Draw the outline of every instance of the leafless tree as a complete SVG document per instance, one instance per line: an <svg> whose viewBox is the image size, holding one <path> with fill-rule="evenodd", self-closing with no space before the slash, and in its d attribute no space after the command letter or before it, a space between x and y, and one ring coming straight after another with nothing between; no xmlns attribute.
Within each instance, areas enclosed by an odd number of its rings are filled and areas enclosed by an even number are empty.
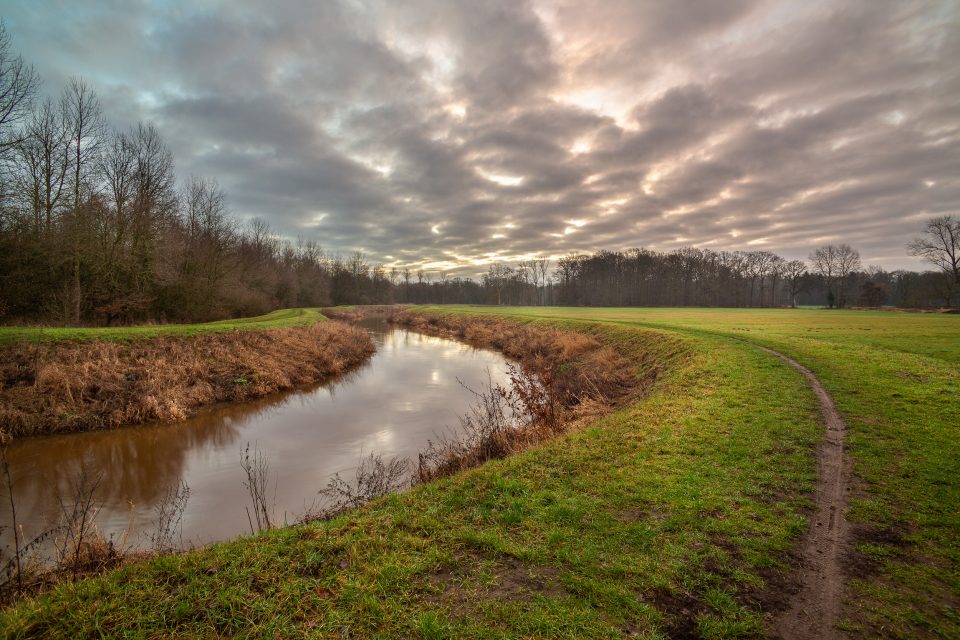
<svg viewBox="0 0 960 640"><path fill-rule="evenodd" d="M439 291L439 300L440 304L444 304L447 301L445 300L447 287L449 279L449 273L446 271L439 271L437 275L437 279Z"/></svg>
<svg viewBox="0 0 960 640"><path fill-rule="evenodd" d="M93 90L82 80L73 78L62 95L62 108L68 119L70 140L73 200L71 213L73 250L70 296L71 322L80 322L82 301L81 278L81 250L84 242L83 233L87 227L82 205L84 195L92 190L94 182L90 175L90 169L97 164L97 157L105 130L105 123L100 102Z"/></svg>
<svg viewBox="0 0 960 640"><path fill-rule="evenodd" d="M545 291L547 283L550 264L549 258L538 258L533 260L533 271L535 275L536 285L540 296L539 305L545 305Z"/></svg>
<svg viewBox="0 0 960 640"><path fill-rule="evenodd" d="M835 301L834 286L834 280L836 276L836 270L837 266L835 253L837 248L833 245L827 245L816 249L810 254L809 259L814 271L825 279L829 290L831 299L828 305L832 307Z"/></svg>
<svg viewBox="0 0 960 640"><path fill-rule="evenodd" d="M838 245L827 245L816 249L810 256L810 260L815 271L825 278L834 303L839 309L845 305L845 291L848 277L861 267L860 253L845 243Z"/></svg>
<svg viewBox="0 0 960 640"><path fill-rule="evenodd" d="M806 285L807 275L807 268L805 263L801 260L793 260L783 264L783 277L786 283L790 297L791 307L797 307L797 296L802 292Z"/></svg>
<svg viewBox="0 0 960 640"><path fill-rule="evenodd" d="M785 274L786 270L787 261L779 255L772 254L769 273L770 281L770 306L777 306L777 301L778 285Z"/></svg>
<svg viewBox="0 0 960 640"><path fill-rule="evenodd" d="M925 224L923 235L914 239L908 246L911 255L918 256L935 265L951 278L955 286L960 286L960 218L948 215L929 219Z"/></svg>
<svg viewBox="0 0 960 640"><path fill-rule="evenodd" d="M521 296L519 300L520 304L528 304L526 301L530 298L526 295L531 287L536 288L534 277L533 266L532 261L526 260L518 262L516 269L514 271L515 277L521 288Z"/></svg>
<svg viewBox="0 0 960 640"><path fill-rule="evenodd" d="M213 307L216 303L229 268L229 247L233 245L236 228L227 211L225 194L216 181L192 176L184 188L182 197L184 224L186 233L185 254L181 261L180 268L184 277L190 284L190 303L198 308L199 316L207 315L203 310Z"/></svg>
<svg viewBox="0 0 960 640"><path fill-rule="evenodd" d="M837 298L838 306L842 308L847 304L846 293L850 276L861 268L861 258L859 252L846 244L839 244L836 249L838 293Z"/></svg>
<svg viewBox="0 0 960 640"><path fill-rule="evenodd" d="M34 112L24 128L24 133L16 147L19 170L15 175L15 182L27 206L33 212L35 233L50 235L57 211L63 203L71 161L69 130L66 115L60 105L48 98Z"/></svg>
<svg viewBox="0 0 960 640"><path fill-rule="evenodd" d="M502 304L502 293L512 272L508 266L499 262L489 264L488 271L484 276L485 283L496 293L496 305Z"/></svg>
<svg viewBox="0 0 960 640"><path fill-rule="evenodd" d="M133 206L136 194L136 148L133 139L127 134L114 132L104 148L104 152L99 159L99 170L105 189L107 206L99 208L96 212L96 230L99 247L99 259L108 283L104 286L109 299L102 301L101 305L109 325L114 317L123 313L127 305L119 303L119 298L127 298L124 292L128 284L123 274L128 271L127 257L133 219Z"/></svg>
<svg viewBox="0 0 960 640"><path fill-rule="evenodd" d="M0 19L0 157L4 156L11 149L22 141L25 133L17 130L18 125L30 115L33 101L40 84L39 78L32 66L25 63L22 57L13 53L11 40L4 23Z"/></svg>

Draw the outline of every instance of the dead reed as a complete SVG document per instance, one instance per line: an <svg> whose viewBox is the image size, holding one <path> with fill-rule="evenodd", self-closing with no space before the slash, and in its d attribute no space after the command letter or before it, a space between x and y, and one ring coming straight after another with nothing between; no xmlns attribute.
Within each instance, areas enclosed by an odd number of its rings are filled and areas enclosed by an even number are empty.
<svg viewBox="0 0 960 640"><path fill-rule="evenodd" d="M102 474L95 472L90 465L84 464L72 479L69 493L58 496L59 511L55 520L28 536L17 519L14 495L14 480L7 463L5 445L0 442L0 475L11 510L13 533L13 546L0 548L0 606L36 594L60 582L82 579L119 566L130 560L146 557L151 554L135 551L129 540L129 528L117 536L104 536L95 523L100 509L99 491L102 483ZM181 483L158 507L158 519L150 539L154 546L154 553L169 553L178 550L172 544L189 496L189 488Z"/></svg>
<svg viewBox="0 0 960 640"><path fill-rule="evenodd" d="M155 553L171 553L184 548L182 522L191 491L189 486L182 479L177 485L168 488L161 499L154 508L156 514L153 530L149 537L151 550Z"/></svg>
<svg viewBox="0 0 960 640"><path fill-rule="evenodd" d="M13 437L108 428L155 421L172 422L182 421L204 405L247 400L331 378L347 371L370 356L375 348L367 332L341 322L324 322L312 326L179 337L168 337L128 342L65 342L41 345L11 345L0 349L0 431Z"/></svg>
<svg viewBox="0 0 960 640"><path fill-rule="evenodd" d="M412 483L426 482L477 466L487 460L505 457L557 436L579 420L600 415L624 398L642 392L646 382L635 374L635 365L612 347L585 333L495 317L431 313L396 306L389 307L325 310L325 314L353 322L372 315L385 315L390 322L422 333L458 339L478 347L496 349L514 361L509 366L510 385L505 387L488 382L484 389L473 390L477 400L469 412L460 418L460 426L430 442L419 456Z"/></svg>
<svg viewBox="0 0 960 640"><path fill-rule="evenodd" d="M370 501L383 496L400 491L408 486L409 461L401 458L393 458L385 461L381 455L370 454L362 459L355 471L353 481L345 479L338 473L329 481L326 487L318 492L324 502L323 506L317 509L311 509L300 518L299 523L305 523L320 520L328 520L341 514L360 507Z"/></svg>
<svg viewBox="0 0 960 640"><path fill-rule="evenodd" d="M243 485L248 492L251 501L252 513L250 507L245 508L252 535L270 529L274 526L272 517L276 500L276 485L274 485L274 493L272 501L269 496L270 482L269 463L263 453L255 446L252 452L249 441L241 455L241 466L245 474Z"/></svg>
<svg viewBox="0 0 960 640"><path fill-rule="evenodd" d="M529 396L521 402L539 403L545 401L558 403L554 406L542 408L554 411L572 408L589 401L608 403L614 402L636 391L641 382L633 372L634 368L629 360L610 346L602 344L598 339L585 333L494 317L432 314L401 309L390 315L391 322L428 334L453 337L478 347L493 348L519 364L521 376L511 386L516 393ZM550 392L544 397L536 397L538 387L528 384L537 381Z"/></svg>

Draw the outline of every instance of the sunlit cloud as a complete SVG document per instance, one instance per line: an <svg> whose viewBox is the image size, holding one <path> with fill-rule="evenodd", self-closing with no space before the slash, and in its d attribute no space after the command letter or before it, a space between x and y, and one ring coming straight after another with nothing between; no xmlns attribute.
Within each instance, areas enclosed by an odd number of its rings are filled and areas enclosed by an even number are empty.
<svg viewBox="0 0 960 640"><path fill-rule="evenodd" d="M783 0L675 3L646 0L496 0L489 2L418 0L401 3L286 0L269 6L249 0L226 3L215 12L181 0L147 1L94 10L83 3L9 3L3 14L15 46L45 78L44 91L54 96L70 76L83 76L97 89L111 122L124 129L143 119L158 124L175 154L179 174L213 176L225 187L232 210L243 219L264 218L280 236L317 240L330 253L368 252L370 260L392 266L476 274L493 262L642 246L670 251L687 244L722 250L760 248L802 259L818 244L841 241L888 261L885 267L917 267L903 247L924 217L955 212L960 198L960 75L959 6L932 0L896 4L865 0L800 3Z"/></svg>

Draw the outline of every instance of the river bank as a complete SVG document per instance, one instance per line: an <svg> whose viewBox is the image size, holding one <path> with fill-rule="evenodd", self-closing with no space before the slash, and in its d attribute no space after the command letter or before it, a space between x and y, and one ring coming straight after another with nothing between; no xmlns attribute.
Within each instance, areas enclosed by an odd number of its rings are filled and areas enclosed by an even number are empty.
<svg viewBox="0 0 960 640"><path fill-rule="evenodd" d="M365 361L375 350L367 332L343 323L322 321L306 325L205 332L188 335L164 335L139 339L65 339L52 342L11 342L0 347L0 431L7 438L92 430L155 422L179 422L205 406L225 402L239 402L335 377Z"/></svg>

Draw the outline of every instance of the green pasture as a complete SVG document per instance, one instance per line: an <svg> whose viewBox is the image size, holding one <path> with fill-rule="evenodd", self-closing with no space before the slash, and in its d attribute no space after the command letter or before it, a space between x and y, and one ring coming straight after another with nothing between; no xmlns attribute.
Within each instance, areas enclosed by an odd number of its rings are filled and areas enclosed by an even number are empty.
<svg viewBox="0 0 960 640"><path fill-rule="evenodd" d="M831 393L850 427L849 448L857 478L851 511L856 537L848 563L845 628L855 637L944 638L960 636L960 481L960 316L815 310L508 308L442 306L423 309L440 313L491 314L590 333L624 353L640 375L657 373L646 396L538 448L374 503L328 523L291 527L139 563L92 579L68 584L0 613L0 627L8 637L73 637L564 638L762 638L774 614L789 597L795 545L805 528L816 474L815 447L822 435L817 403L801 375L779 359L754 347L761 344L789 355L812 369Z"/></svg>
<svg viewBox="0 0 960 640"><path fill-rule="evenodd" d="M204 323L186 324L161 324L118 327L50 327L36 326L30 327L8 326L0 326L0 345L21 342L53 342L69 340L85 341L90 340L125 341L166 336L186 336L244 330L269 329L312 324L324 319L319 308L294 308L280 310L259 316Z"/></svg>

